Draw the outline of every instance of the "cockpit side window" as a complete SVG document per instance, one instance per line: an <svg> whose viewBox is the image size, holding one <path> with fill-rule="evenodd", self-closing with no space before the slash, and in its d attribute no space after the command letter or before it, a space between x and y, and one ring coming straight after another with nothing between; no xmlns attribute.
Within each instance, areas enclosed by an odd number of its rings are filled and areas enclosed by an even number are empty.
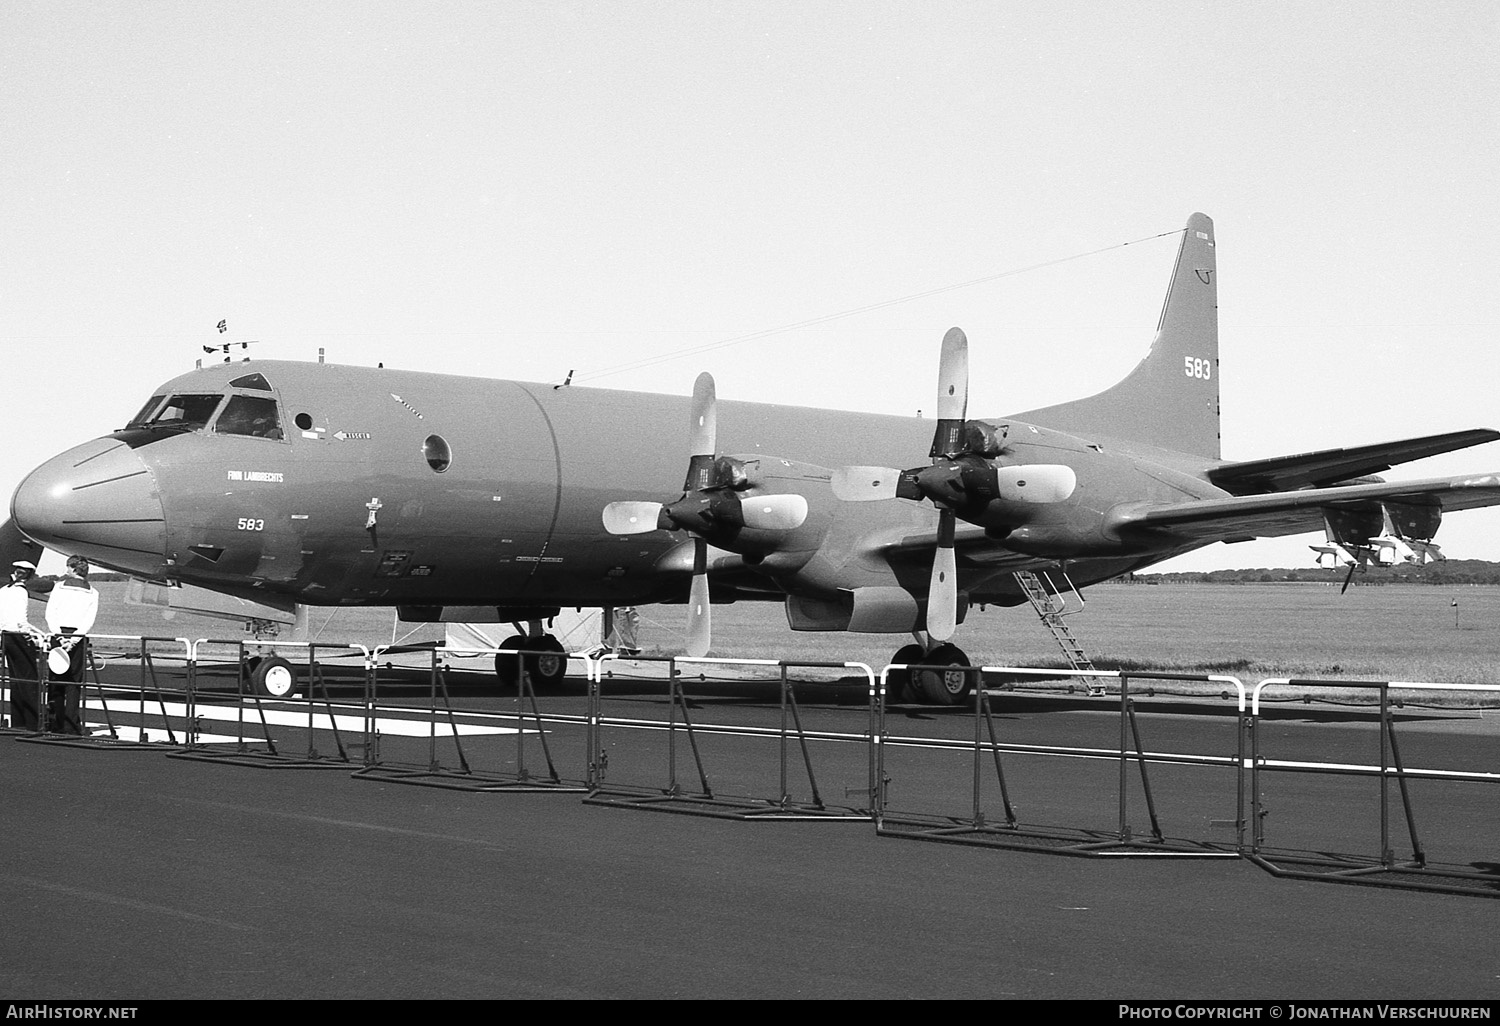
<svg viewBox="0 0 1500 1026"><path fill-rule="evenodd" d="M232 395L215 423L214 430L220 434L241 435L279 440L283 438L276 401L272 399L238 395Z"/></svg>
<svg viewBox="0 0 1500 1026"><path fill-rule="evenodd" d="M151 428L169 428L179 430L193 430L204 427L208 422L224 396L217 394L184 394L171 396L150 418L143 426Z"/></svg>
<svg viewBox="0 0 1500 1026"><path fill-rule="evenodd" d="M165 393L153 395L140 410L126 425L126 429L139 428L146 425L151 414L166 397Z"/></svg>

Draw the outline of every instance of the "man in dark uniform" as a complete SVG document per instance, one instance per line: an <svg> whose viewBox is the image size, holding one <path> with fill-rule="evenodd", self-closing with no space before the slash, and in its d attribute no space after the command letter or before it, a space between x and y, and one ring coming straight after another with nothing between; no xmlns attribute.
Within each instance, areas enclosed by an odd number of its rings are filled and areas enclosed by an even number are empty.
<svg viewBox="0 0 1500 1026"><path fill-rule="evenodd" d="M38 651L45 648L45 634L28 621L29 583L35 577L36 567L30 561L18 560L11 567L11 582L0 588L0 630L3 634L3 650L10 694L10 727L28 730L38 730Z"/></svg>

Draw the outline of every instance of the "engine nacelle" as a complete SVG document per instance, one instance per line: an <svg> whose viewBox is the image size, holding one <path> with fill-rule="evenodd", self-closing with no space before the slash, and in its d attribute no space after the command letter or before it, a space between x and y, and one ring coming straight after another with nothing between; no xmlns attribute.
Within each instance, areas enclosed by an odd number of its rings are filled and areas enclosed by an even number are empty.
<svg viewBox="0 0 1500 1026"><path fill-rule="evenodd" d="M1389 567L1403 561L1419 565L1432 560L1440 561L1445 558L1432 540L1441 524L1441 506L1394 502L1380 504L1373 508L1348 509L1332 508L1324 510L1326 545L1310 547L1318 554L1317 562L1320 567L1331 568L1341 565L1372 564Z"/></svg>

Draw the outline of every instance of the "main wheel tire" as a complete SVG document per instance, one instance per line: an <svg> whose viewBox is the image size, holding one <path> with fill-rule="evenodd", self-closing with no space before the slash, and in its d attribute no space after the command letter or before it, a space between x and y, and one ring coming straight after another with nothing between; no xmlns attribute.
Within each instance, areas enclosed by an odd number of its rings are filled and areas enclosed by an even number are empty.
<svg viewBox="0 0 1500 1026"><path fill-rule="evenodd" d="M248 681L251 693L263 697L282 699L292 697L297 688L297 676L294 667L286 659L276 656L250 660Z"/></svg>
<svg viewBox="0 0 1500 1026"><path fill-rule="evenodd" d="M928 704L950 706L966 702L974 687L978 671L955 669L969 665L969 658L962 650L951 644L943 644L926 655L921 661L936 667L956 667L951 669L922 669L913 671L913 687Z"/></svg>
<svg viewBox="0 0 1500 1026"><path fill-rule="evenodd" d="M498 646L499 651L495 657L495 673L500 685L505 688L514 688L518 686L521 667L521 658L504 653L517 651L523 648L528 639L520 635L514 635L501 642Z"/></svg>
<svg viewBox="0 0 1500 1026"><path fill-rule="evenodd" d="M886 677L886 706L903 700L910 689L912 671L908 669L890 671ZM891 663L914 665L924 662L926 653L921 645L913 643L900 648L891 658Z"/></svg>
<svg viewBox="0 0 1500 1026"><path fill-rule="evenodd" d="M529 653L524 657L534 688L547 688L559 685L567 678L568 659L565 647L553 635L542 635L528 639L525 648Z"/></svg>

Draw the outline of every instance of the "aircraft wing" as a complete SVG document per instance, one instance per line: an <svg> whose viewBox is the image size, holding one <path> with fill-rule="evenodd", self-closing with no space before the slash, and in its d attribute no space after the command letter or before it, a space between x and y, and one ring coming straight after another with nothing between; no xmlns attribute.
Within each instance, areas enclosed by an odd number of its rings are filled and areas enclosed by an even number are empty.
<svg viewBox="0 0 1500 1026"><path fill-rule="evenodd" d="M1207 476L1217 486L1236 495L1249 495L1326 485L1384 471L1399 464L1500 439L1500 430L1474 429L1391 442L1250 461L1223 464L1209 471Z"/></svg>
<svg viewBox="0 0 1500 1026"><path fill-rule="evenodd" d="M1010 572L1054 566L1056 560L1007 550L979 526L960 522L955 529L954 548L963 565L970 567L982 566ZM939 544L938 531L932 530L909 533L876 541L870 548L890 559L911 559L920 563L924 570L930 565L933 549Z"/></svg>
<svg viewBox="0 0 1500 1026"><path fill-rule="evenodd" d="M1186 502L1168 505L1138 503L1125 505L1112 512L1110 526L1126 536L1136 532L1164 532L1189 539L1235 541L1258 537L1283 536L1320 530L1323 526L1322 509L1329 507L1353 509L1381 501L1440 507L1446 512L1500 504L1500 473L1492 474L1352 485Z"/></svg>

